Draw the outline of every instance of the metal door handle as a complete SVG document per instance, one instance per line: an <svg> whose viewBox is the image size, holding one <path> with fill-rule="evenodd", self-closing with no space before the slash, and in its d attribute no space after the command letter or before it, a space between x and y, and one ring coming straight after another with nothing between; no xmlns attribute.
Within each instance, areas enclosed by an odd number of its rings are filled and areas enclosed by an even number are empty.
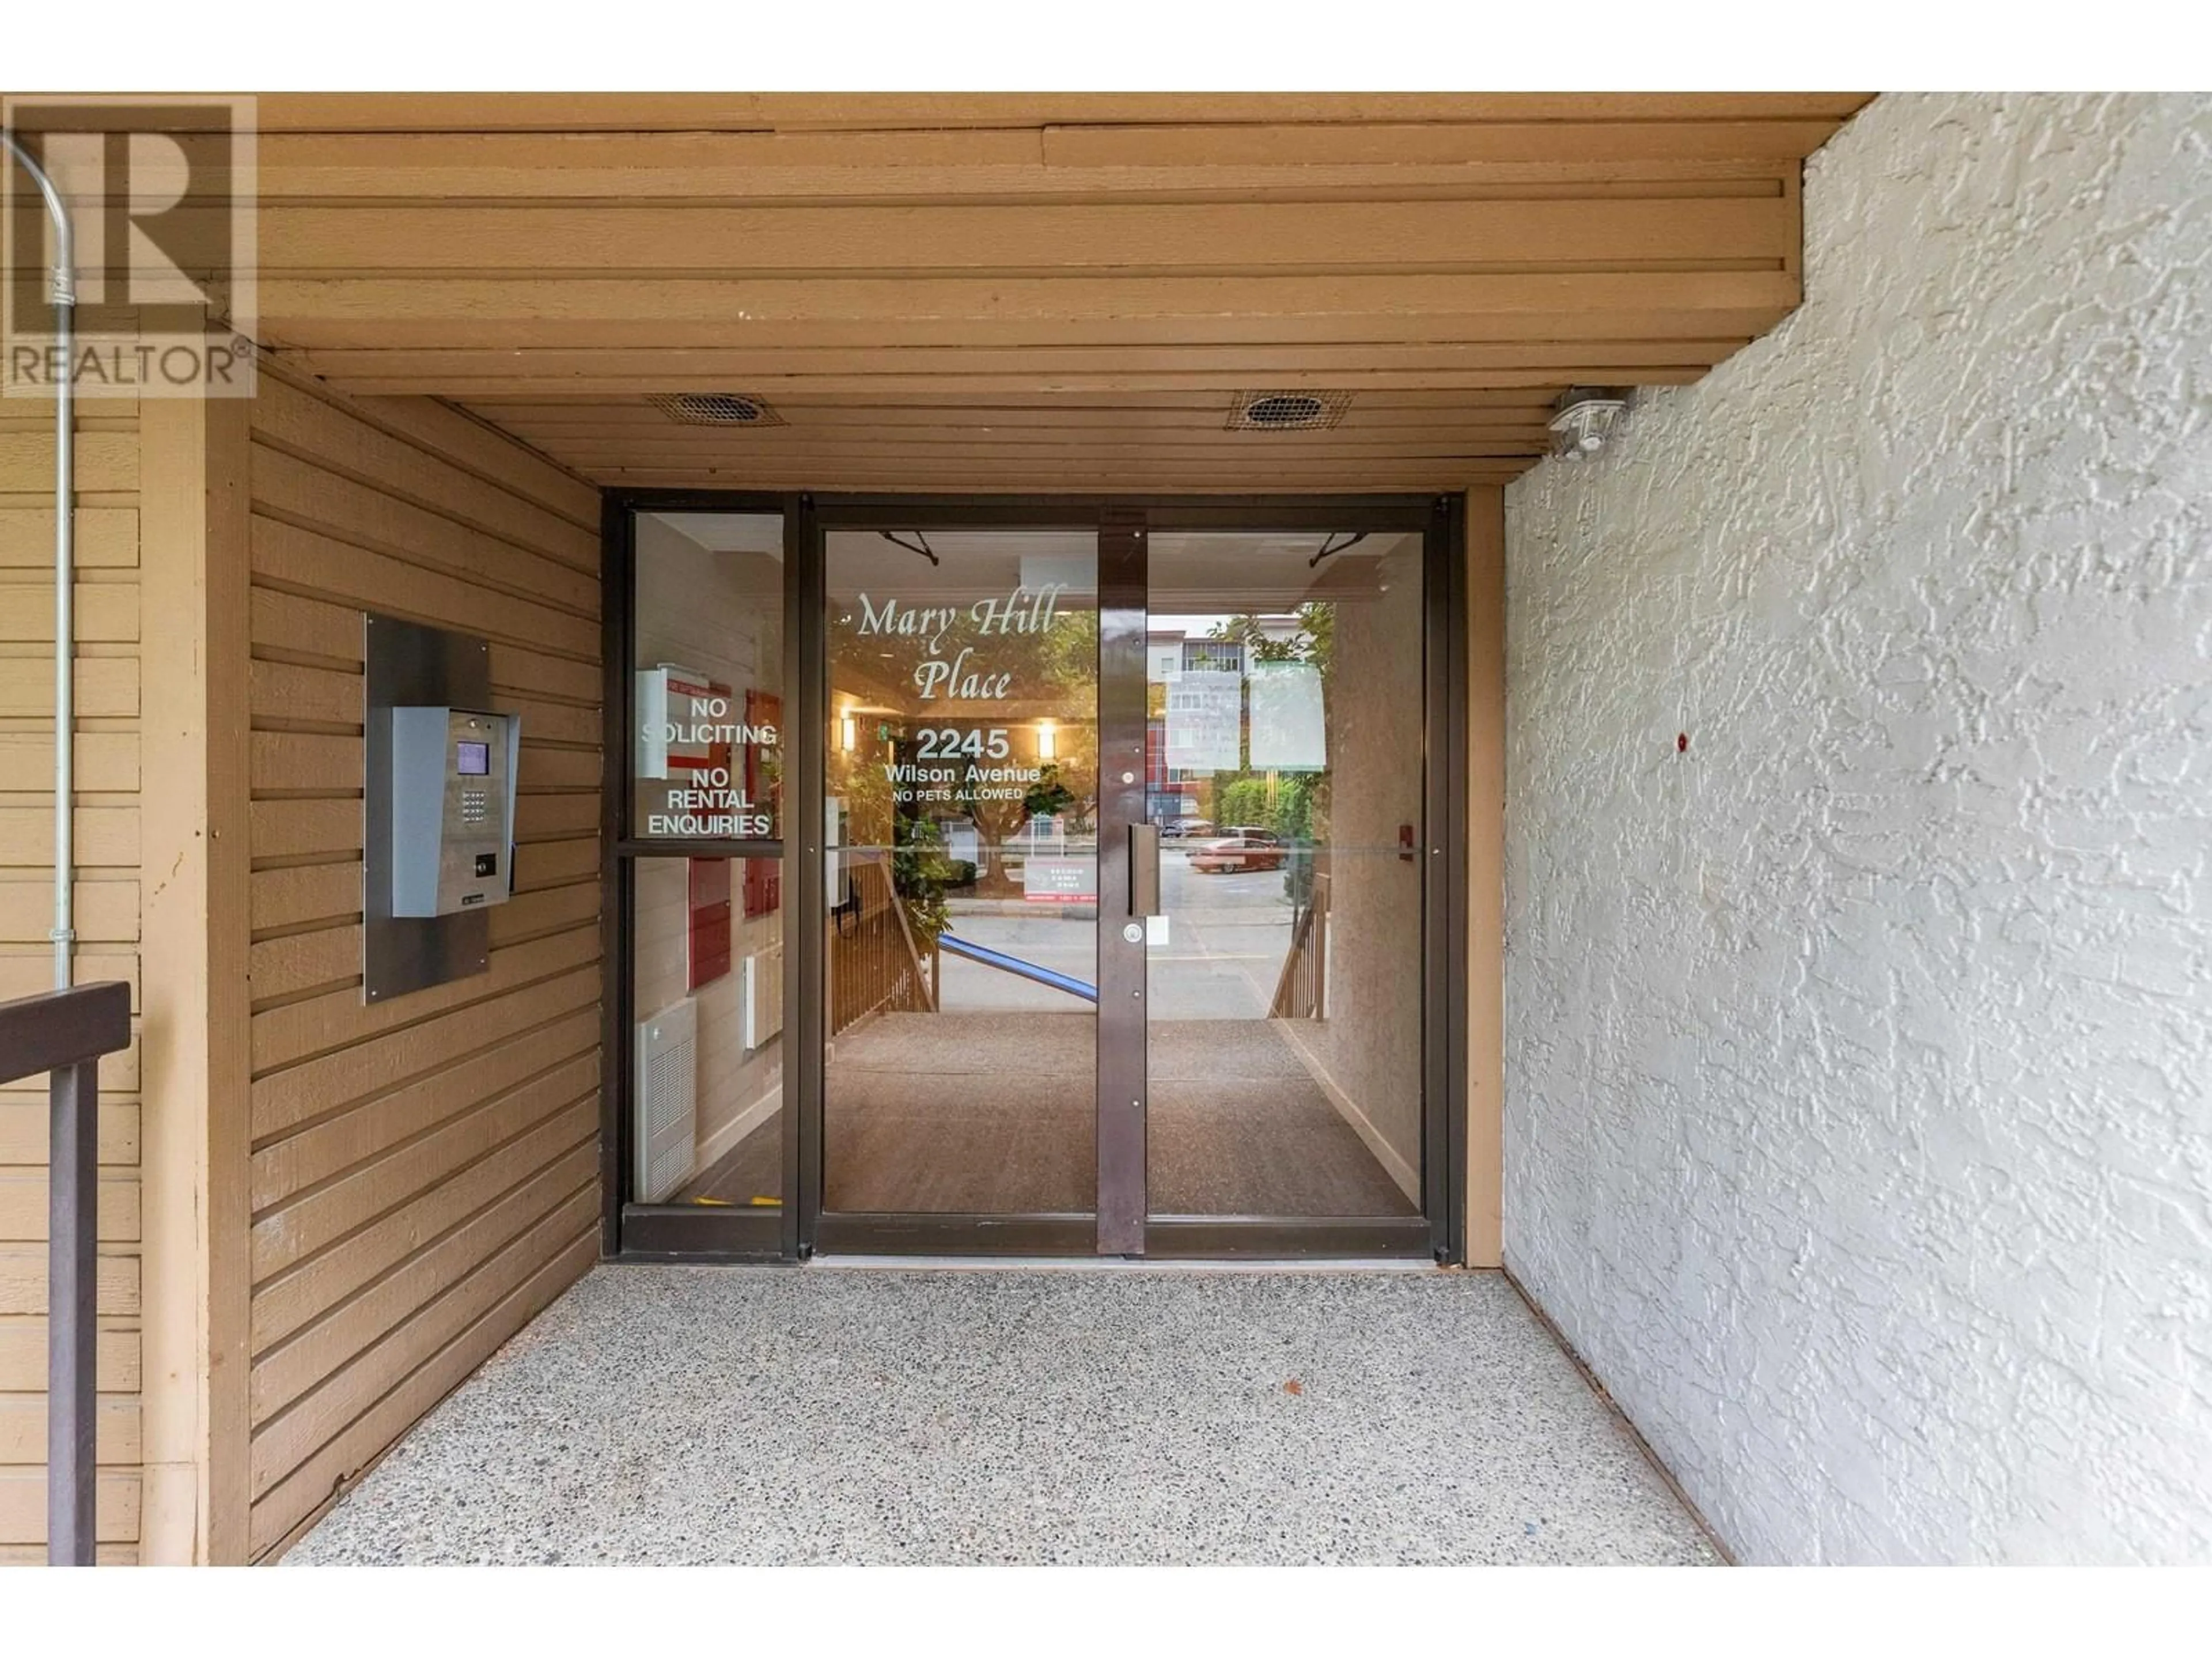
<svg viewBox="0 0 2212 1659"><path fill-rule="evenodd" d="M1141 918L1160 914L1160 833L1158 825L1151 823L1133 823L1129 826L1130 914Z"/></svg>

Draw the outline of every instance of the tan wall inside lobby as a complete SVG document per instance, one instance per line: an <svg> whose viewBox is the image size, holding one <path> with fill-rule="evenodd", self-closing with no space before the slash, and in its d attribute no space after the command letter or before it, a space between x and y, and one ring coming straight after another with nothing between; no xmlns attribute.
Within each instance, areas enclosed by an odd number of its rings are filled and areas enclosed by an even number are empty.
<svg viewBox="0 0 2212 1659"><path fill-rule="evenodd" d="M1381 563L1382 592L1336 605L1328 702L1330 784L1322 866L1328 881L1326 1013L1318 1020L1286 1022L1282 1030L1317 1073L1335 1107L1413 1205L1421 1203L1424 858L1401 856L1400 825L1421 825L1424 817L1423 714L1425 696L1423 543L1419 535L1397 537Z"/></svg>

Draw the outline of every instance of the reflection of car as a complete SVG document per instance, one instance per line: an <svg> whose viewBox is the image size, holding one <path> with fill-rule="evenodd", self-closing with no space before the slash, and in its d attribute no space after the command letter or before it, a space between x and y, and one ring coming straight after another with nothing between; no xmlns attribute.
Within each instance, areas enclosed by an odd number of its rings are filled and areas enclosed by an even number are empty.
<svg viewBox="0 0 2212 1659"><path fill-rule="evenodd" d="M1188 839L1214 836L1217 833L1217 826L1209 820L1200 818L1168 819L1162 824L1161 834L1166 839Z"/></svg>
<svg viewBox="0 0 2212 1659"><path fill-rule="evenodd" d="M1189 868L1200 872L1249 872L1279 869L1285 862L1285 852L1277 837L1266 831L1249 831L1211 841L1189 856Z"/></svg>

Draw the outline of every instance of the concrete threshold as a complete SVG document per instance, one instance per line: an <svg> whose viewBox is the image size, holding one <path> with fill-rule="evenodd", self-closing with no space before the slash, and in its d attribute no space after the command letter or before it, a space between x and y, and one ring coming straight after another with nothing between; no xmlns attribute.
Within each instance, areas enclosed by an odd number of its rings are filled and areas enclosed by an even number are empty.
<svg viewBox="0 0 2212 1659"><path fill-rule="evenodd" d="M811 1270L890 1269L981 1272L1242 1274L1435 1274L1453 1270L1419 1260L1367 1258L1299 1260L1224 1259L1158 1260L1112 1257L989 1257L854 1254L817 1255L804 1265Z"/></svg>

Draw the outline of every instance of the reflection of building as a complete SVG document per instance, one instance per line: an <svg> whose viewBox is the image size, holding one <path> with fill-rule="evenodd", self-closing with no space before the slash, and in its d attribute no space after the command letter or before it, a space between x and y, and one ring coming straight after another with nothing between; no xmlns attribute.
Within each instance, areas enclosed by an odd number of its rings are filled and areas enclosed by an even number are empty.
<svg viewBox="0 0 2212 1659"><path fill-rule="evenodd" d="M1185 817L1203 815L1194 787L1183 781L1181 772L1169 768L1166 763L1166 733L1164 719L1156 714L1148 719L1146 735L1146 817L1163 823Z"/></svg>
<svg viewBox="0 0 2212 1659"><path fill-rule="evenodd" d="M1165 618L1147 629L1147 681L1160 686L1176 676L1188 672L1244 674L1248 666L1245 640L1215 637L1215 630L1230 619L1224 617L1187 617ZM1158 822L1171 822L1182 817L1207 816L1214 771L1169 766L1164 700L1152 698L1146 738L1146 816ZM1287 645L1301 635L1300 619L1292 615L1267 615L1249 619L1266 641Z"/></svg>
<svg viewBox="0 0 2212 1659"><path fill-rule="evenodd" d="M1244 672L1246 645L1243 640L1215 637L1212 630L1231 620L1226 617L1170 617L1155 623L1147 631L1147 678L1157 684L1182 672ZM1289 615L1270 615L1248 619L1267 642L1289 644L1303 632L1298 617Z"/></svg>

